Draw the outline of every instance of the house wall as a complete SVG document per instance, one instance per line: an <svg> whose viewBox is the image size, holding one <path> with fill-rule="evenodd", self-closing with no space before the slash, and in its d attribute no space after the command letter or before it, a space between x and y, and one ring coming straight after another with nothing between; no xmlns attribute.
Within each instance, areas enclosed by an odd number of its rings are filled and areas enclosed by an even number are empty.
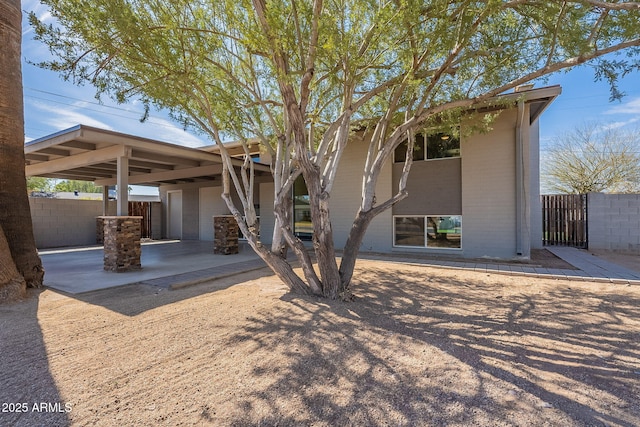
<svg viewBox="0 0 640 427"><path fill-rule="evenodd" d="M271 244L273 239L275 216L273 211L274 195L274 182L267 182L259 184L260 189L259 193L260 201L260 241L266 244Z"/></svg>
<svg viewBox="0 0 640 427"><path fill-rule="evenodd" d="M359 137L350 141L343 154L331 196L331 214L334 237L336 248L343 248L345 244L356 214L361 202L362 176L368 149L368 142ZM368 228L361 246L361 251L389 252L392 247L392 210L388 209L373 219ZM376 199L381 203L392 197L392 163L390 160L382 169L376 189Z"/></svg>
<svg viewBox="0 0 640 427"><path fill-rule="evenodd" d="M330 205L330 210L335 247L339 249L344 247L355 216L361 201L361 192L362 172L366 158L368 144L359 137L350 142L344 152L331 194ZM390 252L392 244L392 217L391 210L387 210L372 221L361 245L361 251L371 251ZM273 183L262 183L260 190L261 220L260 224L261 242L271 244L273 235L275 218L273 213L274 191ZM383 168L376 191L376 196L379 201L384 201L392 196L391 189L392 168L390 163Z"/></svg>
<svg viewBox="0 0 640 427"><path fill-rule="evenodd" d="M464 257L480 257L484 256L506 258L516 257L516 233L515 130L517 112L514 108L501 112L493 124L491 133L477 134L461 140L462 170L462 242Z"/></svg>
<svg viewBox="0 0 640 427"><path fill-rule="evenodd" d="M30 197L29 200L36 244L38 248L92 245L96 244L96 217L103 215L103 206L101 200L80 200ZM107 215L116 215L116 201L109 201Z"/></svg>
<svg viewBox="0 0 640 427"><path fill-rule="evenodd" d="M167 193L171 191L182 191L182 240L213 240L213 215L226 215L231 214L221 196L222 192L220 181L207 182L178 184L161 186L159 190L161 200L164 207L162 211L163 237L166 237L167 229ZM236 207L242 212L242 205L234 190L232 190L232 199ZM259 183L255 183L257 190L254 195L254 204L260 203Z"/></svg>
<svg viewBox="0 0 640 427"><path fill-rule="evenodd" d="M589 193L587 198L589 249L601 249L640 255L640 194L615 194Z"/></svg>
<svg viewBox="0 0 640 427"><path fill-rule="evenodd" d="M199 231L200 240L213 241L214 239L214 235L213 216L228 215L231 213L221 197L222 193L222 187L204 187L199 189L199 202Z"/></svg>
<svg viewBox="0 0 640 427"><path fill-rule="evenodd" d="M531 235L530 239L531 249L543 249L542 239L543 235L542 230L542 207L540 193L540 160L539 137L539 120L537 120L530 125L529 150L529 186L530 196L528 199L532 205L529 206L530 218Z"/></svg>
<svg viewBox="0 0 640 427"><path fill-rule="evenodd" d="M407 182L407 189L409 196L396 204L393 208L393 215L462 215L461 174L461 158L445 158L432 160L414 161ZM393 173L392 188L396 190L403 170L404 163L394 163L392 167Z"/></svg>
<svg viewBox="0 0 640 427"><path fill-rule="evenodd" d="M479 257L512 258L529 255L530 246L539 247L541 243L541 216L538 193L538 123L530 124L528 106L524 106L522 127L522 150L523 180L519 189L516 184L516 127L518 110L514 108L500 112L489 133L463 137L461 141L461 158L424 161L415 162L408 183L409 197L373 220L367 231L361 247L362 251L397 252L415 251L422 252L444 251L466 257ZM343 248L361 200L362 171L369 143L357 137L351 140L344 152L330 199L331 216L336 248ZM393 214L398 215L462 215L462 249L415 248L393 247ZM202 189L212 185L194 184L161 186L161 197L165 202L167 190L183 190L183 239L207 238L208 214L202 212L220 209L221 214L228 213L222 200L209 201L217 192ZM273 204L273 183L263 181L259 186L256 203L260 203L261 239L265 244L271 243L274 225ZM389 161L380 176L376 196L380 203L390 198L397 188L401 165ZM522 227L518 228L516 219L518 191L522 196ZM517 247L515 239L519 232L522 239L521 247ZM462 124L463 136L465 127L471 124L466 122Z"/></svg>

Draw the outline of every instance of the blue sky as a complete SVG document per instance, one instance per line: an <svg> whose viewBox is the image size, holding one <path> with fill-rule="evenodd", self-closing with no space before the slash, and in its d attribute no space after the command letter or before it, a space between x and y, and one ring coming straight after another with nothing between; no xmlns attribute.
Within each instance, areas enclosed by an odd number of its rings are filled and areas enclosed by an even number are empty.
<svg viewBox="0 0 640 427"><path fill-rule="evenodd" d="M201 146L211 143L206 138L183 130L179 124L172 122L164 113L152 111L149 121L142 123L138 120L143 116L143 108L139 103L119 105L105 98L102 106L94 97L95 90L90 86L79 87L70 82L63 81L57 74L29 64L26 60L36 62L49 59L49 52L45 46L33 40L33 33L25 16L23 20L23 76L25 111L25 132L27 141L34 139L80 124L92 126L188 146ZM640 73L629 75L621 81L620 86L627 95L621 102L610 103L608 84L594 81L592 72L587 66L549 77L547 85L560 84L564 91L541 117L541 151L556 136L574 129L585 122L597 121L610 125L640 129ZM47 9L36 0L24 0L22 4L23 10L34 11L39 18L46 21L50 18ZM536 84L537 88L545 84Z"/></svg>

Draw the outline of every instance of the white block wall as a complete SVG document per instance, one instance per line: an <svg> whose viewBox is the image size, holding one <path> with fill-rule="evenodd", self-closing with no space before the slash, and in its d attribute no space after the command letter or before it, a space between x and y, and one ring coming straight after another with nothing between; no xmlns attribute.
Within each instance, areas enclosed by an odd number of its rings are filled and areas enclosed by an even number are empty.
<svg viewBox="0 0 640 427"><path fill-rule="evenodd" d="M640 194L615 194L589 193L587 197L588 209L588 232L590 249L601 249L640 255Z"/></svg>

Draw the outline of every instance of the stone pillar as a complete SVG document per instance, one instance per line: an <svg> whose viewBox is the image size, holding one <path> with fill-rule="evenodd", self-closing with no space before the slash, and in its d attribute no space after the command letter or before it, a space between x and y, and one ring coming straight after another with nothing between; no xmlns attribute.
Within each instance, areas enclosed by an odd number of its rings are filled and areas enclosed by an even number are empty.
<svg viewBox="0 0 640 427"><path fill-rule="evenodd" d="M104 224L104 270L108 271L121 272L133 270L137 270L141 268L141 225L142 217L136 216L105 216L101 218Z"/></svg>
<svg viewBox="0 0 640 427"><path fill-rule="evenodd" d="M103 244L104 242L104 217L97 217L96 220L96 243L99 244Z"/></svg>
<svg viewBox="0 0 640 427"><path fill-rule="evenodd" d="M223 216L217 216L213 217L214 225L214 254L235 254L239 253L238 241L239 231L238 225L234 217L230 215Z"/></svg>

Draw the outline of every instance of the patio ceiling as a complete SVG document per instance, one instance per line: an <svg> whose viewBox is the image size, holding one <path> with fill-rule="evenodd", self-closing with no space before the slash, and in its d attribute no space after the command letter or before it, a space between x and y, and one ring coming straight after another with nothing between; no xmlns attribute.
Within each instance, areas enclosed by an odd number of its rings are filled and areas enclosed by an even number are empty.
<svg viewBox="0 0 640 427"><path fill-rule="evenodd" d="M25 145L26 175L53 178L92 181L101 186L112 186L117 184L118 174L118 159L128 159L128 185L150 185L173 184L219 180L222 172L222 160L220 155L212 152L119 133L86 126L79 125L74 127L30 142ZM269 166L255 163L257 174L269 174ZM242 165L242 160L234 160L237 166Z"/></svg>

